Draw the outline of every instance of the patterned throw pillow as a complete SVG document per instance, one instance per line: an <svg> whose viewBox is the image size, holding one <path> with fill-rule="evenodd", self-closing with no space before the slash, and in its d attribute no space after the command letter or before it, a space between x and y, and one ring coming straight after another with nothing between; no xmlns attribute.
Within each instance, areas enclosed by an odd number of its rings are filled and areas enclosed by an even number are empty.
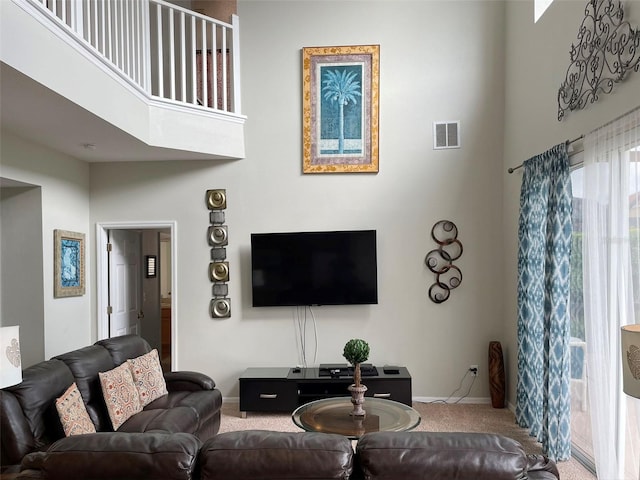
<svg viewBox="0 0 640 480"><path fill-rule="evenodd" d="M100 372L99 375L105 401L112 424L114 430L116 430L129 418L142 410L137 389L134 383L130 368L126 362L107 372Z"/></svg>
<svg viewBox="0 0 640 480"><path fill-rule="evenodd" d="M64 394L56 400L56 408L66 436L86 434L91 433L95 433L96 429L89 416L81 395L75 382L64 392Z"/></svg>
<svg viewBox="0 0 640 480"><path fill-rule="evenodd" d="M168 393L159 359L157 350L153 349L148 353L136 358L127 360L131 370L135 384L138 390L140 401L143 407L147 405L156 399Z"/></svg>

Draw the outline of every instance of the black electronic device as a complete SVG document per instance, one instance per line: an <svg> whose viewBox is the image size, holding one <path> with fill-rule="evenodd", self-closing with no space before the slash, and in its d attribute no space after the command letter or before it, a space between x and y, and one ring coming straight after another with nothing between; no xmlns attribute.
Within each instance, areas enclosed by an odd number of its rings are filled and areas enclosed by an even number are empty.
<svg viewBox="0 0 640 480"><path fill-rule="evenodd" d="M274 233L251 233L252 297L253 307L370 304L378 304L376 230L353 230L351 231L333 231Z"/></svg>
<svg viewBox="0 0 640 480"><path fill-rule="evenodd" d="M342 377L352 377L354 374L354 367L346 364L320 364L318 374L321 377L329 376L333 378ZM360 364L361 376L365 377L370 376L377 376L378 374L377 368L371 364L367 363Z"/></svg>
<svg viewBox="0 0 640 480"><path fill-rule="evenodd" d="M386 374L399 374L400 372L399 367L393 366L384 366L383 368L383 372Z"/></svg>

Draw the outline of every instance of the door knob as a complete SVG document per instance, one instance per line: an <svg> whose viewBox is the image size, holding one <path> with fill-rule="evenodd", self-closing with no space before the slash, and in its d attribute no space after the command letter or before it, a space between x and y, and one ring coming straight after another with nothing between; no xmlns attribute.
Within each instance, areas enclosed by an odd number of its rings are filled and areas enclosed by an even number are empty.
<svg viewBox="0 0 640 480"><path fill-rule="evenodd" d="M140 320L144 318L144 312L141 310L140 310L137 315L137 318Z"/></svg>

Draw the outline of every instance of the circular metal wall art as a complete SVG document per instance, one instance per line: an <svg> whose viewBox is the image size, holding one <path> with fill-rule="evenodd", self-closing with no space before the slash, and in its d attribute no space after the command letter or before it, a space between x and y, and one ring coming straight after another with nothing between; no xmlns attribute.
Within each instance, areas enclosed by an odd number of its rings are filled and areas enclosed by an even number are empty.
<svg viewBox="0 0 640 480"><path fill-rule="evenodd" d="M441 303L447 300L450 296L450 291L458 287L462 281L462 273L460 269L451 262L461 257L463 249L462 243L457 239L458 231L457 227L453 222L446 220L440 220L433 225L431 232L431 237L438 244L438 248L434 249L427 253L425 259L425 263L429 270L436 274L436 279L429 289L429 298L435 303Z"/></svg>

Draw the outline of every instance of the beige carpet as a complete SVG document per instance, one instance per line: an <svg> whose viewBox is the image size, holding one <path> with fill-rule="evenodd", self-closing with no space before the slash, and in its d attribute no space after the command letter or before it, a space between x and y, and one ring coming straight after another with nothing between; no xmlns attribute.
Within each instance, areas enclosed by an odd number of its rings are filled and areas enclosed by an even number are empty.
<svg viewBox="0 0 640 480"><path fill-rule="evenodd" d="M413 406L420 413L422 420L416 431L455 431L499 433L515 439L521 443L527 453L541 453L541 447L525 430L516 425L513 413L507 409L495 409L486 404L456 404L450 405L439 403L428 404L415 402ZM295 432L302 431L292 422L290 414L256 413L249 413L246 418L241 418L237 403L225 403L222 409L221 432L254 429ZM568 461L559 462L558 466L561 476L561 480L595 480L595 477L573 459Z"/></svg>

